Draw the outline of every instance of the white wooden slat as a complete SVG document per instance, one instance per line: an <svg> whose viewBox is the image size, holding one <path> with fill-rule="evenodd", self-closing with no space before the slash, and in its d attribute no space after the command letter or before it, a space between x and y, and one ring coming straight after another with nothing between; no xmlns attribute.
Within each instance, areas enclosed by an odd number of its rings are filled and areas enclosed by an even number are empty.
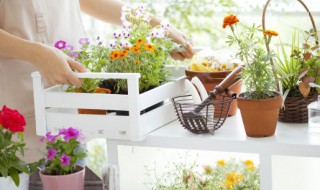
<svg viewBox="0 0 320 190"><path fill-rule="evenodd" d="M128 95L103 94L85 93L76 93L54 92L46 92L45 95L45 105L46 107L61 108L84 108L97 109L118 110L129 110Z"/></svg>
<svg viewBox="0 0 320 190"><path fill-rule="evenodd" d="M170 82L160 86L154 89L148 91L144 93L140 94L139 99L140 97L140 108L138 109L142 110L155 104L165 100L167 99L171 99L172 98L186 93L184 92L186 91L184 83L185 77L181 77L175 82Z"/></svg>
<svg viewBox="0 0 320 190"><path fill-rule="evenodd" d="M110 78L115 79L127 79L131 80L132 79L137 79L141 77L140 73L103 73L105 72L97 73L92 73L88 72L86 73L76 73L79 78L101 78L106 79Z"/></svg>
<svg viewBox="0 0 320 190"><path fill-rule="evenodd" d="M140 123L141 131L141 136L145 135L156 129L165 125L177 119L176 113L174 109L173 105L171 102L167 102L162 106L161 106L158 108L146 113L146 114L141 115L141 125Z"/></svg>
<svg viewBox="0 0 320 190"><path fill-rule="evenodd" d="M46 117L47 127L48 131L58 131L60 128L73 127L79 128L83 130L84 135L89 137L91 136L100 135L104 137L113 138L117 137L124 137L120 139L127 139L129 134L128 129L129 116L117 116L113 113L105 115L99 115L77 114L57 112L46 111Z"/></svg>

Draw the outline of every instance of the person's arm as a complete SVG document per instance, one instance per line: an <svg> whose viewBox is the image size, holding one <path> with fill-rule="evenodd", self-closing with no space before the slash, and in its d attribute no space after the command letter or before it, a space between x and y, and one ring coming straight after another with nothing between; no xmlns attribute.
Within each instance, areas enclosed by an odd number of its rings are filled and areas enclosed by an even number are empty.
<svg viewBox="0 0 320 190"><path fill-rule="evenodd" d="M103 21L115 24L121 25L121 11L123 3L121 1L117 0L80 0L80 4L81 10L87 14ZM186 58L192 58L194 54L191 43L188 41L187 37L184 33L179 30L175 28L171 28L169 32L169 37L175 42L179 44L184 46L185 50L186 51L179 52L175 51L171 54L174 59L181 60L181 61L185 59ZM157 18L152 18L149 24L153 27L160 24L161 20Z"/></svg>
<svg viewBox="0 0 320 190"><path fill-rule="evenodd" d="M71 68L76 70L80 72L85 72L86 68L79 63L73 60L69 57L57 49L48 46L40 43L31 42L17 37L10 34L0 29L0 55L4 57L26 61L30 63L35 66L46 79L49 84L66 84L73 85L79 87L81 86L81 80L77 78L76 73L72 72Z"/></svg>

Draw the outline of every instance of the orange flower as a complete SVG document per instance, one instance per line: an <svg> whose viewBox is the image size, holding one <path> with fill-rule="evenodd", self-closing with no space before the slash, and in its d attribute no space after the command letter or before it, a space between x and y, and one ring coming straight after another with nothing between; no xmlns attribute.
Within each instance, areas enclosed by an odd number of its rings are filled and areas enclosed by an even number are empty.
<svg viewBox="0 0 320 190"><path fill-rule="evenodd" d="M135 64L138 65L140 63L139 60L135 60Z"/></svg>
<svg viewBox="0 0 320 190"><path fill-rule="evenodd" d="M125 50L129 51L130 49L131 48L127 46L123 48L125 49L123 50Z"/></svg>
<svg viewBox="0 0 320 190"><path fill-rule="evenodd" d="M121 56L121 52L116 50L116 51L111 52L109 55L113 60L116 60L120 58Z"/></svg>
<svg viewBox="0 0 320 190"><path fill-rule="evenodd" d="M275 31L270 30L266 30L262 33L264 33L264 35L269 36L278 36L279 34Z"/></svg>
<svg viewBox="0 0 320 190"><path fill-rule="evenodd" d="M135 53L140 53L141 52L139 48L136 48L140 46L135 47L137 46L136 45L132 47L131 50Z"/></svg>
<svg viewBox="0 0 320 190"><path fill-rule="evenodd" d="M95 93L101 93L110 94L111 92L111 90L106 88L99 88L99 87L95 89L94 92Z"/></svg>
<svg viewBox="0 0 320 190"><path fill-rule="evenodd" d="M141 39L137 39L139 40L134 44L138 44L141 45L145 44L145 41Z"/></svg>
<svg viewBox="0 0 320 190"><path fill-rule="evenodd" d="M236 16L231 14L231 15L225 17L223 21L223 28L226 28L227 26L231 26L230 27L234 24L238 22L239 22L239 20Z"/></svg>
<svg viewBox="0 0 320 190"><path fill-rule="evenodd" d="M245 160L247 161L244 161L244 164L248 166L250 166L254 165L253 161L249 160Z"/></svg>
<svg viewBox="0 0 320 190"><path fill-rule="evenodd" d="M154 47L150 44L146 44L145 46L145 50L146 50L152 53L154 52Z"/></svg>
<svg viewBox="0 0 320 190"><path fill-rule="evenodd" d="M123 50L122 53L126 55L130 52L127 50Z"/></svg>

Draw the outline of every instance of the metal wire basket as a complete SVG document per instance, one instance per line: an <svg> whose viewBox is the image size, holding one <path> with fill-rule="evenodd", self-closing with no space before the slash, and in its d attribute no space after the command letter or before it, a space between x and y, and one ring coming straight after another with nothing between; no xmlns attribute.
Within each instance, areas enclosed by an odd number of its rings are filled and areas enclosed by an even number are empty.
<svg viewBox="0 0 320 190"><path fill-rule="evenodd" d="M204 120L205 122L198 121L193 118L189 118L190 116L188 113L196 108L200 104L194 104L193 99L191 95L185 95L183 96L179 96L172 99L178 118L183 127L193 133L200 134L205 133L209 133L214 134L214 130L215 131L220 128L225 121L229 111L232 101L235 96L229 97L224 95L220 95L209 103L199 112L199 116L202 116L201 121Z"/></svg>

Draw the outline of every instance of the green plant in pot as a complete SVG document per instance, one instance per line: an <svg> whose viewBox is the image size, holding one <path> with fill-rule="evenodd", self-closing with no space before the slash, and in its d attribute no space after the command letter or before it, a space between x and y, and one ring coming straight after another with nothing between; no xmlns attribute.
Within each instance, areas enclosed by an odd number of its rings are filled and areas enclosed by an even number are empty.
<svg viewBox="0 0 320 190"><path fill-rule="evenodd" d="M75 50L74 46L69 44L62 40L56 42L55 47L59 49L72 58L77 61L81 63L91 72L103 72L107 61L107 51L98 37L97 39L98 43L90 43L89 38L82 38L79 40L80 48L79 50ZM110 94L112 90L102 87L101 86L102 79L88 78L82 78L82 85L79 89L73 86L69 86L66 90L67 92L86 93L99 93ZM78 111L81 114L100 114L105 115L107 110L87 109L79 108Z"/></svg>
<svg viewBox="0 0 320 190"><path fill-rule="evenodd" d="M239 94L237 101L241 114L246 133L248 136L255 137L261 137L270 136L274 134L276 128L279 112L282 102L282 97L279 93L275 91L275 86L277 86L277 81L273 74L270 62L271 54L265 51L262 47L262 39L257 36L256 33L261 34L262 30L258 27L254 25L251 27L244 27L240 32L236 27L236 23L240 21L238 19L235 15L230 15L225 17L223 26L224 28L228 27L232 30L232 35L229 35L227 43L231 46L235 44L238 48L237 55L245 64L244 70L242 71L241 76L246 86L246 92ZM275 31L265 30L262 34L268 36L266 42L270 43L272 36L278 35Z"/></svg>
<svg viewBox="0 0 320 190"><path fill-rule="evenodd" d="M281 48L278 52L277 57L275 60L277 72L280 78L280 82L282 86L283 92L284 104L279 113L279 121L287 122L304 123L308 122L308 118L307 105L314 101L316 101L318 93L317 88L311 88L308 84L314 82L319 84L320 80L319 72L320 66L320 50L316 43L315 34L312 32L306 32L306 37L303 45L300 47L299 37L296 32L293 35L289 53L287 53L285 45L281 43Z"/></svg>
<svg viewBox="0 0 320 190"><path fill-rule="evenodd" d="M23 157L25 144L24 141L24 130L26 123L24 116L20 114L17 110L13 110L9 108L5 104L0 112L0 189L17 190L28 190L30 169L27 163L25 163L21 158L22 155Z"/></svg>
<svg viewBox="0 0 320 190"><path fill-rule="evenodd" d="M169 75L169 70L165 69L165 65L171 62L170 55L172 50L178 47L167 35L167 32L170 28L170 24L162 20L161 25L153 27L148 23L152 17L142 5L134 8L124 6L122 9L122 17L123 29L114 32L113 37L109 44L109 58L106 64L105 70L108 72L117 73L140 73L141 77L139 80L139 89L141 93L161 85L161 83L166 81ZM127 94L127 80L119 79L111 80L105 81L106 85L110 87L113 93Z"/></svg>
<svg viewBox="0 0 320 190"><path fill-rule="evenodd" d="M60 129L58 134L53 134L50 132L46 133L45 137L41 137L40 141L46 143L46 149L47 151L45 155L46 157L40 160L39 163L44 165L43 169L39 171L40 176L43 186L45 190L84 190L84 179L85 169L83 166L77 165L78 161L84 159L86 156L86 150L80 141L84 138L80 131L80 130L71 127L64 129Z"/></svg>

